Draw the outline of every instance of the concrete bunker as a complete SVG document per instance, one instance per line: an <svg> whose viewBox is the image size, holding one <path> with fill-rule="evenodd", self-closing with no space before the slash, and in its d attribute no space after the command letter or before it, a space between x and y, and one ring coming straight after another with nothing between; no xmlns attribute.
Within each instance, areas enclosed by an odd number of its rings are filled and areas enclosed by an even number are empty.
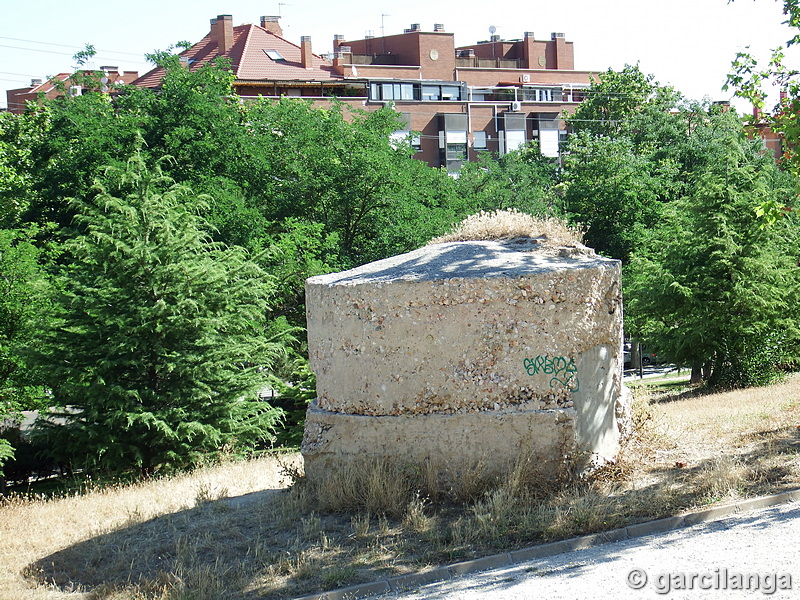
<svg viewBox="0 0 800 600"><path fill-rule="evenodd" d="M387 459L413 465L428 463L446 481L479 463L488 475L504 473L523 452L533 452L544 471L554 471L572 457L599 462L613 459L619 450L620 430L618 420L626 399L622 378L622 313L619 261L599 256L583 245L555 246L542 238L524 237L506 240L439 243L343 272L309 278L306 283L309 355L311 366L317 377L317 398L308 409L302 451L309 480L330 476L338 469L366 459Z"/></svg>

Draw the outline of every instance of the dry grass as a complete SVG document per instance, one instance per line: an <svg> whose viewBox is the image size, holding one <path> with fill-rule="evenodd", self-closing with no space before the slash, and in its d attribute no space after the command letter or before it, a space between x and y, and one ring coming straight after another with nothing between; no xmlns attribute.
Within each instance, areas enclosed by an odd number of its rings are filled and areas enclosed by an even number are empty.
<svg viewBox="0 0 800 600"><path fill-rule="evenodd" d="M478 213L468 217L447 234L431 240L428 244L478 240L492 240L522 238L539 238L541 243L558 246L574 246L582 244L583 233L579 228L571 227L563 219L553 218L540 218L512 209Z"/></svg>
<svg viewBox="0 0 800 600"><path fill-rule="evenodd" d="M80 580L88 576L101 581L107 574L103 563L118 565L121 560L134 567L136 561L157 553L166 531L149 531L143 540L137 530L140 525L148 522L171 521L170 516L202 511L204 506L224 506L217 501L228 496L242 496L255 492L285 488L287 480L281 473L277 459L269 458L251 462L230 463L175 477L122 486L98 489L82 495L49 499L25 498L10 498L0 504L0 598L7 600L66 597L62 590L71 586L64 576L72 567L58 562L57 556L66 549L77 548L76 569L88 562L93 565L74 580L74 587L81 587ZM50 575L59 579L59 587L33 586L34 579L22 576L43 567L30 567L48 555L54 558ZM125 531L135 532L116 547L108 548L103 542ZM296 455L291 460L298 462Z"/></svg>
<svg viewBox="0 0 800 600"><path fill-rule="evenodd" d="M318 490L303 484L298 457L287 470L301 481L287 491L275 491L285 485L275 459L225 465L174 478L92 491L83 496L48 500L11 500L0 506L0 598L11 600L73 599L158 600L253 598L284 598L371 580L549 540L598 531L743 497L800 487L800 376L763 390L743 390L724 394L662 393L639 387L636 392L636 431L617 463L595 473L592 479L573 481L556 491L537 480L535 456L524 457L504 482L487 488L479 476L465 478L466 493L426 494L434 484L423 466L412 477L387 464L351 474Z"/></svg>

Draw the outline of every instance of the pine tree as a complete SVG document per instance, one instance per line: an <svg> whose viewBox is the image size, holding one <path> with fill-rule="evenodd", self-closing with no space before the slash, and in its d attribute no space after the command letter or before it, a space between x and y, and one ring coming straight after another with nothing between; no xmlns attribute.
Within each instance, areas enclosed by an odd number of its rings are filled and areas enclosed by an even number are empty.
<svg viewBox="0 0 800 600"><path fill-rule="evenodd" d="M654 231L648 247L635 254L627 274L626 300L633 316L630 329L659 347L659 352L671 362L693 366L695 380L704 372L710 384L728 387L768 383L776 375L775 365L784 357L792 357L798 340L796 292L800 283L797 270L797 227L790 220L772 227L762 227L754 206L779 196L780 188L776 186L777 170L770 157L763 155L756 143L746 139L734 114L712 115L705 127L695 132L695 142L703 147L703 161L690 176L688 195L670 206L663 223Z"/></svg>
<svg viewBox="0 0 800 600"><path fill-rule="evenodd" d="M206 205L186 187L177 185L156 167L149 170L140 154L136 154L125 169L109 169L95 186L93 197L72 200L77 234L65 244L69 262L61 281L59 321L42 344L37 359L49 369L54 402L63 409L61 424L42 422L40 431L49 438L57 457L73 459L79 465L118 472L135 468L147 476L161 467L191 466L226 449L250 448L269 439L281 412L258 400L257 394L283 345L267 338L265 316L273 283L241 248L211 242L202 214Z"/></svg>

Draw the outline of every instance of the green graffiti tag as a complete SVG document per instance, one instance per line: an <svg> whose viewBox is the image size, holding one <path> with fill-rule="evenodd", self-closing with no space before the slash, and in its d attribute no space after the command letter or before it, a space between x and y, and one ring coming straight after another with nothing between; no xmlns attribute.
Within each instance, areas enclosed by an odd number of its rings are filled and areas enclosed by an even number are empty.
<svg viewBox="0 0 800 600"><path fill-rule="evenodd" d="M576 365L573 358L563 357L550 357L547 355L540 355L534 358L524 358L523 365L528 375L532 376L542 373L548 375L553 375L549 383L551 388L555 388L559 385L573 392L579 391L579 384Z"/></svg>

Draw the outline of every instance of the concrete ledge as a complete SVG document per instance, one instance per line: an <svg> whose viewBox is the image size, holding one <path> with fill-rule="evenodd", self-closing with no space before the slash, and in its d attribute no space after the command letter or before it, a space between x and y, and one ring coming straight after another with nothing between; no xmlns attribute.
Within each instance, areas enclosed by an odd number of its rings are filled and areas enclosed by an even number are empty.
<svg viewBox="0 0 800 600"><path fill-rule="evenodd" d="M430 583L434 583L450 577L449 567L438 567L429 571L418 573L413 573L390 578L388 582L392 591L403 591L417 588Z"/></svg>
<svg viewBox="0 0 800 600"><path fill-rule="evenodd" d="M543 477L552 476L563 466L558 457L574 450L575 428L575 409L561 408L542 410L505 410L458 414L445 414L372 416L337 413L321 409L315 400L308 406L303 445L304 469L309 480L321 481L328 477L337 477L342 470L362 468L372 460L386 460L414 467L426 466L437 473L442 481L457 481L463 472L487 478L505 475L526 452L536 458L536 469ZM486 436L485 431L493 431L493 436Z"/></svg>
<svg viewBox="0 0 800 600"><path fill-rule="evenodd" d="M736 513L741 512L740 506L737 504L732 504L706 510L690 514L684 517L684 526L691 526L705 522L717 520Z"/></svg>
<svg viewBox="0 0 800 600"><path fill-rule="evenodd" d="M738 505L741 511L747 511L759 509L790 502L800 500L800 492L790 492L792 491L779 494L742 501Z"/></svg>
<svg viewBox="0 0 800 600"><path fill-rule="evenodd" d="M403 575L377 582L360 584L337 590L302 597L296 600L341 600L363 598L380 594L408 590L475 572L510 566L531 560L539 559L613 542L666 532L721 519L727 516L794 502L800 502L800 489L767 496L750 499L685 515L681 515L633 525L600 533L534 546L507 553L498 554L435 568L424 573Z"/></svg>
<svg viewBox="0 0 800 600"><path fill-rule="evenodd" d="M630 536L627 528L619 528L596 534L597 542L599 544L611 543L628 539Z"/></svg>
<svg viewBox="0 0 800 600"><path fill-rule="evenodd" d="M360 584L327 592L322 595L320 600L346 600L370 597L379 594L390 592L391 588L386 580L376 582Z"/></svg>
<svg viewBox="0 0 800 600"><path fill-rule="evenodd" d="M634 538L679 528L685 525L683 516L676 516L648 522L631 525L626 528L627 535L631 538Z"/></svg>
<svg viewBox="0 0 800 600"><path fill-rule="evenodd" d="M455 577L469 573L481 571L513 564L510 553L492 555L468 561L457 563L448 567L450 574Z"/></svg>

